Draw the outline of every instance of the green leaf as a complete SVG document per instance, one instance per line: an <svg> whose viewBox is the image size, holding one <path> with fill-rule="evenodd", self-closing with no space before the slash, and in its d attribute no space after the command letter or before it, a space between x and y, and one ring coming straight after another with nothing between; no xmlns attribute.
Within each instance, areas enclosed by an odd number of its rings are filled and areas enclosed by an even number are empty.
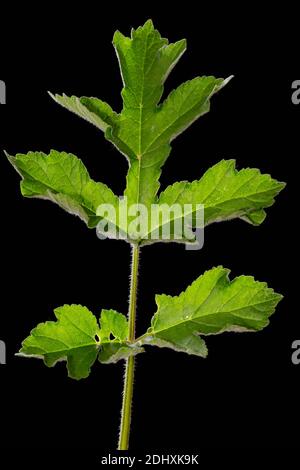
<svg viewBox="0 0 300 470"><path fill-rule="evenodd" d="M270 316L274 311L282 296L276 293L264 283L255 281L252 276L240 276L230 282L228 278L229 270L222 267L218 267L207 271L195 281L183 292L178 296L156 295L157 311L153 318L148 332L138 340L137 344L150 344L168 348L204 357L207 355L207 350L203 339L198 335L208 335L231 331L259 331L268 325Z"/></svg>
<svg viewBox="0 0 300 470"><path fill-rule="evenodd" d="M206 226L214 222L218 222L235 218L240 218L255 225L262 223L266 215L264 209L271 206L274 202L275 196L285 187L285 183L283 183L271 178L269 174L261 174L259 170L247 168L239 171L235 169L235 160L222 160L207 171L200 180L189 182L182 181L169 186L160 194L158 202L159 206L179 204L183 208L185 204L192 204L190 212L193 216L196 212L197 204L203 204L204 212L204 225ZM177 219L170 211L170 219L165 219L164 224ZM144 239L151 238L153 234L149 233Z"/></svg>
<svg viewBox="0 0 300 470"><path fill-rule="evenodd" d="M173 185L168 187L160 195L159 200L159 204L167 203L171 205L172 203L187 204L203 204L205 213L205 225L215 222L237 218L241 218L255 224L259 224L264 220L256 215L274 203L274 197L285 187L285 183L283 183L271 178L270 174L263 174L257 169L248 168L237 171L235 167L235 160L222 160L207 171L200 180L192 182L178 182Z"/></svg>
<svg viewBox="0 0 300 470"><path fill-rule="evenodd" d="M21 186L21 192L23 196L47 199L56 203L68 212L77 215L90 227L95 227L101 218L96 215L99 204L110 204L116 208L118 204L118 198L104 183L98 183L91 179L85 166L75 155L51 150L49 155L39 152L30 152L26 154L18 154L14 157L7 154L8 159L22 177ZM116 222L111 219L111 223Z"/></svg>
<svg viewBox="0 0 300 470"><path fill-rule="evenodd" d="M128 323L125 316L112 310L102 310L100 321L101 327L99 327L96 317L85 307L78 305L65 305L54 310L57 322L50 321L38 325L24 341L19 355L42 358L47 366L51 367L61 360L66 360L69 377L76 379L86 378L98 355L101 362L114 362L142 352L142 348L129 345L126 340L128 333Z"/></svg>
<svg viewBox="0 0 300 470"><path fill-rule="evenodd" d="M119 61L124 86L122 91L123 109L119 115L113 112L111 108L100 100L93 98L81 98L51 95L58 103L91 122L105 132L105 136L128 158L130 167L127 177L127 183L125 193L128 199L128 205L141 203L148 206L155 201L159 185L158 181L162 167L171 150L170 142L198 118L209 110L209 101L212 95L229 81L212 77L198 77L183 84L171 93L163 103L159 104L163 91L163 85L170 72L186 49L186 41L182 40L170 45L154 28L151 19L142 26L133 31L130 38L126 37L117 31L114 36L113 42Z"/></svg>

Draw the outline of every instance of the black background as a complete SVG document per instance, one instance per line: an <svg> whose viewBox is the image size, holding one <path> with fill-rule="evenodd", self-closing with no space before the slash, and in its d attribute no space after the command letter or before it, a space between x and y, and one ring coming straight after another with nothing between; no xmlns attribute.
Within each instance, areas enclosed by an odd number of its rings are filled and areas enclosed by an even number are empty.
<svg viewBox="0 0 300 470"><path fill-rule="evenodd" d="M8 19L1 38L2 48L1 77L7 84L7 104L0 107L0 147L12 154L32 150L48 151L52 148L72 152L83 159L93 178L105 182L119 195L124 190L127 162L97 129L55 104L45 91L101 97L117 110L121 107L121 80L111 38L116 28L127 34L150 17L163 35L174 41L186 36L189 47L167 81L165 95L180 83L197 75L236 76L213 100L211 112L198 121L175 141L161 178L162 187L182 179L195 180L210 166L223 158L236 158L238 167L257 167L288 184L260 227L254 227L238 220L206 228L204 248L200 251L188 251L176 244L157 244L143 249L140 274L137 333L145 332L155 308L154 293L177 294L206 269L221 264L232 269L232 277L245 273L267 282L284 296L268 328L257 334L227 334L207 339L209 354L207 361L170 351L151 348L137 359L131 449L141 451L173 449L178 452L213 450L225 454L242 448L275 450L299 446L299 367L291 363L291 343L300 337L296 281L293 286L292 266L296 263L297 212L291 206L297 197L298 126L300 109L291 102L291 82L300 78L297 69L296 25L294 12L264 14L252 11L247 7L222 11L216 7L194 10L192 2L185 2L180 9L174 5L165 12L153 7L115 6L110 11L84 5L69 12L41 9L16 24ZM95 365L89 379L77 382L67 378L64 363L48 370L41 362L13 357L21 342L38 322L53 320L53 308L66 303L81 303L97 314L103 306L127 313L130 252L127 243L109 240L102 241L77 218L67 214L47 201L22 199L19 190L19 178L3 156L0 160L1 173L2 271L0 338L7 343L7 365L0 365L2 446L11 449L32 449L51 448L54 454L61 449L80 456L88 446L98 457L116 445L121 401L123 363L112 366ZM18 10L19 20L26 13Z"/></svg>

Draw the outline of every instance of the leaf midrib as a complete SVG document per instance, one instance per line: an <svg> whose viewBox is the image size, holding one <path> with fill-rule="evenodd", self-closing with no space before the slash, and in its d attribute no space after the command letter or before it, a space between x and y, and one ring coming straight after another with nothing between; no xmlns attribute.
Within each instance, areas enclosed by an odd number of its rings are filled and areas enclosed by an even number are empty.
<svg viewBox="0 0 300 470"><path fill-rule="evenodd" d="M138 165L138 178L137 187L136 204L138 204L140 200L141 184L141 174L142 152L142 121L143 111L144 107L143 106L145 86L145 64L147 52L147 48L150 32L148 31L145 42L143 54L143 58L142 71L143 69L142 78L142 82L139 111L139 154L137 155Z"/></svg>

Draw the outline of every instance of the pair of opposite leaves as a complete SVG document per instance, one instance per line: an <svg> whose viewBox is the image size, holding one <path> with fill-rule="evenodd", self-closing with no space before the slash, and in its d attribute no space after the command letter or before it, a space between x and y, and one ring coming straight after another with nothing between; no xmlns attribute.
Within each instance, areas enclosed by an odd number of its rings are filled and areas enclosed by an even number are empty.
<svg viewBox="0 0 300 470"><path fill-rule="evenodd" d="M147 21L144 25L133 31L130 39L116 31L113 41L119 60L124 86L122 91L123 107L120 115L113 111L110 106L97 98L50 95L60 104L101 129L105 135L128 159L129 167L124 195L128 204L142 204L148 208L153 204L204 204L204 224L238 217L258 226L265 218L265 209L273 204L275 197L285 185L256 169L235 170L235 160L223 160L208 170L199 181L178 182L168 187L157 196L161 169L171 150L170 142L200 116L209 111L211 97L229 81L210 76L198 77L184 83L176 89L160 104L164 81L185 50L185 40L170 44L155 30L151 21ZM215 334L225 331L240 331L259 330L266 326L281 297L265 284L254 280L251 276L240 276L230 283L227 269L217 267L206 272L177 297L156 295L157 311L147 332L132 344L128 342L128 322L125 316L113 310L102 310L99 324L95 316L85 307L78 305L66 305L55 310L57 321L39 324L22 344L20 355L42 357L49 367L58 361L66 358L69 376L78 379L86 377L97 358L103 363L115 362L143 351L143 345L150 344L204 357L208 354L202 335ZM84 165L75 155L51 150L49 156L37 151L7 157L22 177L21 192L25 196L52 200L69 212L77 215L93 228L101 219L96 210L102 204L111 204L118 210L119 198L104 184L91 179ZM138 239L119 223L118 230L129 243L149 244L149 232Z"/></svg>

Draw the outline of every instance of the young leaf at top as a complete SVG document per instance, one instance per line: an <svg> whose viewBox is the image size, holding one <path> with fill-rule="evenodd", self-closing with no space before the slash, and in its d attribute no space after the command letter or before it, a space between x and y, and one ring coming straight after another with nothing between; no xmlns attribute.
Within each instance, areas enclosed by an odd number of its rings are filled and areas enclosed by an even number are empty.
<svg viewBox="0 0 300 470"><path fill-rule="evenodd" d="M103 355L104 361L99 356L100 361L105 363L114 362L142 352L142 348L127 344L126 340L128 332L128 322L125 316L112 310L102 310L99 327L96 317L85 307L78 305L64 305L53 310L58 322L49 321L41 324L32 330L30 336L24 340L19 355L33 357L43 358L46 365L51 367L61 360L66 360L69 377L76 379L86 378L89 374L91 367L97 358L98 354Z"/></svg>
<svg viewBox="0 0 300 470"><path fill-rule="evenodd" d="M96 98L51 95L58 103L92 123L105 132L105 136L129 159L129 166L125 194L129 208L131 204L143 204L149 208L151 204L158 203L158 212L164 204L172 205L176 204L182 207L186 204L193 204L191 212L194 217L198 204L204 204L204 225L217 221L226 220L238 217L258 226L265 218L265 208L273 204L275 195L285 186L273 179L268 175L262 175L257 169L247 169L236 172L233 160L223 161L209 169L200 180L192 182L179 182L167 187L157 199L161 169L171 150L170 142L200 116L209 110L211 96L229 81L210 76L198 77L184 83L170 93L164 101L160 102L163 92L163 85L168 75L186 49L186 41L182 40L172 44L162 38L149 19L142 27L132 31L131 37L126 37L118 31L114 35L113 43L118 57L124 86L122 92L123 108L120 114L115 113L108 104ZM121 233L120 238L144 244L154 243L162 239L162 225L170 224L170 236L164 234L164 241L171 240L186 242L186 238L177 232L179 225L172 224L180 215L173 215L171 211L161 224L153 224L150 216L140 215L142 229L139 234L129 231L127 223L132 220L129 215L125 224L116 224ZM187 215L182 209L181 213Z"/></svg>
<svg viewBox="0 0 300 470"><path fill-rule="evenodd" d="M157 311L152 320L151 326L145 335L138 340L136 344L148 344L171 348L175 350L204 357L208 354L202 335L218 334L227 331L259 331L268 325L270 316L274 311L282 296L267 287L266 283L256 281L250 276L239 276L230 282L228 278L229 270L222 267L218 267L207 271L190 285L187 289L178 296L156 295Z"/></svg>
<svg viewBox="0 0 300 470"><path fill-rule="evenodd" d="M198 118L209 110L209 101L212 95L225 85L228 81L210 76L198 77L184 83L171 93L163 103L159 103L163 93L163 85L168 75L186 49L186 41L182 40L170 45L154 28L151 19L142 26L133 31L130 38L123 36L118 30L114 36L113 43L118 56L124 87L122 91L123 109L119 115L113 112L107 104L96 98L80 98L55 95L51 95L58 103L96 125L105 132L105 136L128 158L130 167L127 177L127 183L125 194L128 199L128 204L141 203L148 206L155 201L159 185L158 181L162 167L171 150L170 142Z"/></svg>

